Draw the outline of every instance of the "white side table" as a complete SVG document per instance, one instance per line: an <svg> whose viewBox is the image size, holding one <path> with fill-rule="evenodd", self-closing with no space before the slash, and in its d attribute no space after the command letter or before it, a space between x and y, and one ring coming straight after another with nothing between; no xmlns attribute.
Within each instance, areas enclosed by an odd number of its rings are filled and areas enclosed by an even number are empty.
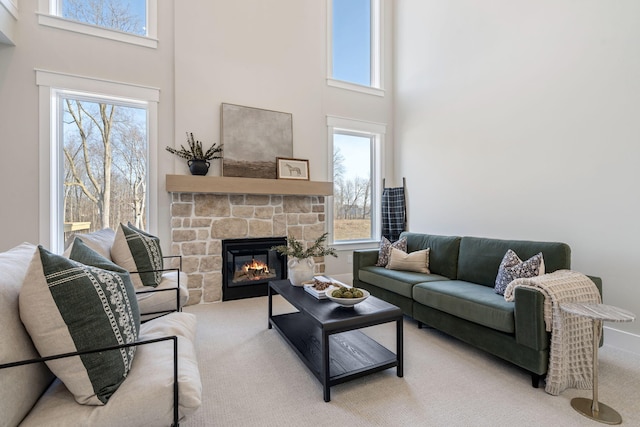
<svg viewBox="0 0 640 427"><path fill-rule="evenodd" d="M598 401L598 351L603 321L622 322L627 322L635 320L635 314L617 307L603 304L583 303L561 303L560 307L562 311L575 315L589 318L593 320L593 399L581 398L575 398L571 400L571 405L576 411L589 418L601 422L609 424L622 424L622 419L619 413L612 408Z"/></svg>

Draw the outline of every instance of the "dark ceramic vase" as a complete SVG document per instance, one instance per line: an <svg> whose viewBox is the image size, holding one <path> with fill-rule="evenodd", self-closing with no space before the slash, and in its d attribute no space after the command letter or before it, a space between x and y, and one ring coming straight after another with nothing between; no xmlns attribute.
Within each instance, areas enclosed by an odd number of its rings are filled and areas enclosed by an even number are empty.
<svg viewBox="0 0 640 427"><path fill-rule="evenodd" d="M199 159L192 159L188 161L188 165L192 175L201 175L203 176L207 174L210 166L210 164L208 161Z"/></svg>

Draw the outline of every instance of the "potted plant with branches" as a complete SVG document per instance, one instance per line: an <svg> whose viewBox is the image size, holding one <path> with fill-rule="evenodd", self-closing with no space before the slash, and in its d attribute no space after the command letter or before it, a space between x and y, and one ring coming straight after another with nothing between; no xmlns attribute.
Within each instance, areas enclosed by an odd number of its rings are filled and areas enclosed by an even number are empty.
<svg viewBox="0 0 640 427"><path fill-rule="evenodd" d="M313 279L315 262L313 258L318 257L330 256L337 257L337 253L334 248L325 246L325 242L329 233L325 233L315 240L313 244L305 248L304 242L299 241L291 236L287 238L287 244L273 247L272 249L283 255L288 257L287 265L288 267L288 277L292 285L297 286L303 286L303 282L308 281Z"/></svg>
<svg viewBox="0 0 640 427"><path fill-rule="evenodd" d="M207 175L210 165L210 160L218 159L222 158L221 154L223 150L222 148L222 144L218 146L215 142L207 151L203 151L202 142L195 139L192 132L187 132L187 137L188 149L183 144L179 150L172 147L167 146L166 150L182 158L186 159L190 170L193 175Z"/></svg>

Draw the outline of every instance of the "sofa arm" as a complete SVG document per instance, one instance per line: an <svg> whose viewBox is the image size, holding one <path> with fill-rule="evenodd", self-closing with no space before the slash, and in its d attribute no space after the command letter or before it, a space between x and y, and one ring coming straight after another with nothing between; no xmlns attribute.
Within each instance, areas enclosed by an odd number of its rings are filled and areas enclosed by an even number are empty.
<svg viewBox="0 0 640 427"><path fill-rule="evenodd" d="M110 351L126 348L151 344L170 340L173 341L173 427L179 426L179 399L178 376L178 337L174 335L138 341L133 343L117 345L89 350L71 352L43 357L25 360L2 364L0 364L0 370L2 369L44 362L71 357L81 356L88 354Z"/></svg>
<svg viewBox="0 0 640 427"><path fill-rule="evenodd" d="M535 289L520 287L515 287L514 311L516 343L520 344L536 350L546 350L549 346L549 333L546 331L544 319L544 295Z"/></svg>
<svg viewBox="0 0 640 427"><path fill-rule="evenodd" d="M374 266L378 260L379 249L369 249L365 250L358 250L353 252L353 280L359 280L359 270L364 267L369 266Z"/></svg>

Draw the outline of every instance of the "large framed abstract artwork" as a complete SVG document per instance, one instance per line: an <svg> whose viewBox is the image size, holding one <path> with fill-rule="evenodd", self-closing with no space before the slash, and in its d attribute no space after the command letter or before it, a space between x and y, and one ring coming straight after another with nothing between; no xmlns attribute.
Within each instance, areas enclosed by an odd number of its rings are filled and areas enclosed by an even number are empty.
<svg viewBox="0 0 640 427"><path fill-rule="evenodd" d="M242 177L275 179L277 175L277 168L276 157L291 158L293 153L292 122L292 114L256 108L223 103L221 107L221 141L224 147L224 153L222 171L223 176L232 177Z"/></svg>

